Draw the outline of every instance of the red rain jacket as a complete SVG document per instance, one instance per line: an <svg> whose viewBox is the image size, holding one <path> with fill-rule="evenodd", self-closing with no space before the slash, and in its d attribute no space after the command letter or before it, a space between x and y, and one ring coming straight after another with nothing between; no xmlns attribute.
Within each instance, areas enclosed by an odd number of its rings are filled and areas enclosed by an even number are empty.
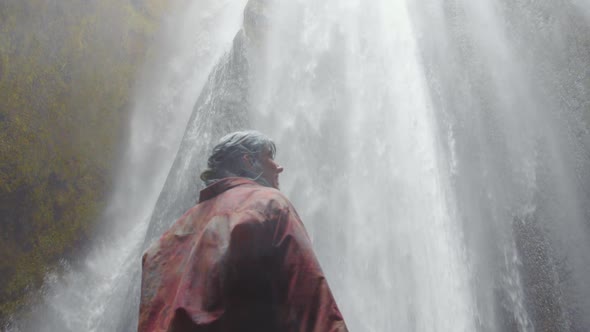
<svg viewBox="0 0 590 332"><path fill-rule="evenodd" d="M277 189L262 186L245 178L225 178L201 191L198 204L185 213L143 256L142 288L138 332L165 331L180 331L309 332L348 331L314 253L308 235L293 206Z"/></svg>

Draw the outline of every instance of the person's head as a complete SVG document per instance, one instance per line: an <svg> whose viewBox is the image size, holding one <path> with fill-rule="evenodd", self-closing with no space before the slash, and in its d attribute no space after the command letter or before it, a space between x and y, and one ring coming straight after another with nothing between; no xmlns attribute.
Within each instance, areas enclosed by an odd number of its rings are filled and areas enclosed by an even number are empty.
<svg viewBox="0 0 590 332"><path fill-rule="evenodd" d="M236 176L250 178L263 185L273 187L278 189L279 185L278 176L284 169L273 161L276 152L276 148L274 142L260 132L254 131L238 131L227 135L221 138L219 142L213 149L207 163L208 169L203 172L200 177L207 184L223 178Z"/></svg>

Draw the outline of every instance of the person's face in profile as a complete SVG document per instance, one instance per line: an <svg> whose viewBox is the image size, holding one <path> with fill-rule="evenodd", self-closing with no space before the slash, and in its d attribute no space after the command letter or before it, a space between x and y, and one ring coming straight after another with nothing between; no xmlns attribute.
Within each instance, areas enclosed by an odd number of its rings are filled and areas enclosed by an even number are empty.
<svg viewBox="0 0 590 332"><path fill-rule="evenodd" d="M279 182L278 178L280 173L285 169L281 166L280 166L275 162L269 149L265 149L261 154L260 158L260 162L262 166L262 176L273 188L279 189Z"/></svg>

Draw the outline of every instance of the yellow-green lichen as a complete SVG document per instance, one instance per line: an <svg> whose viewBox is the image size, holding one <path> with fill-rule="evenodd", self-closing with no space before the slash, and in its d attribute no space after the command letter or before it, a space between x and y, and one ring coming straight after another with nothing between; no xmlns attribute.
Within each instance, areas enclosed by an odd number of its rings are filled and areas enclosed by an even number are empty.
<svg viewBox="0 0 590 332"><path fill-rule="evenodd" d="M136 74L159 22L159 18L171 1L151 0L142 5L131 5L131 1L109 0L88 3L84 0L61 1L9 0L0 3L0 120L0 247L0 321L28 303L27 294L39 287L45 274L63 257L73 253L90 235L93 224L104 205L117 149L123 134L126 108Z"/></svg>

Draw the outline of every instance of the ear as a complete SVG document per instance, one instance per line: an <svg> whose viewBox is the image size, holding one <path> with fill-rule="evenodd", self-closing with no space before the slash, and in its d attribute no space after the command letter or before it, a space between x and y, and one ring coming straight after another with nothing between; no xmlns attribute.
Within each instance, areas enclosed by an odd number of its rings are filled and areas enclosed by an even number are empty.
<svg viewBox="0 0 590 332"><path fill-rule="evenodd" d="M252 156L247 154L244 154L242 157L243 162L246 167L250 169L252 169L254 166L254 161L252 160Z"/></svg>

